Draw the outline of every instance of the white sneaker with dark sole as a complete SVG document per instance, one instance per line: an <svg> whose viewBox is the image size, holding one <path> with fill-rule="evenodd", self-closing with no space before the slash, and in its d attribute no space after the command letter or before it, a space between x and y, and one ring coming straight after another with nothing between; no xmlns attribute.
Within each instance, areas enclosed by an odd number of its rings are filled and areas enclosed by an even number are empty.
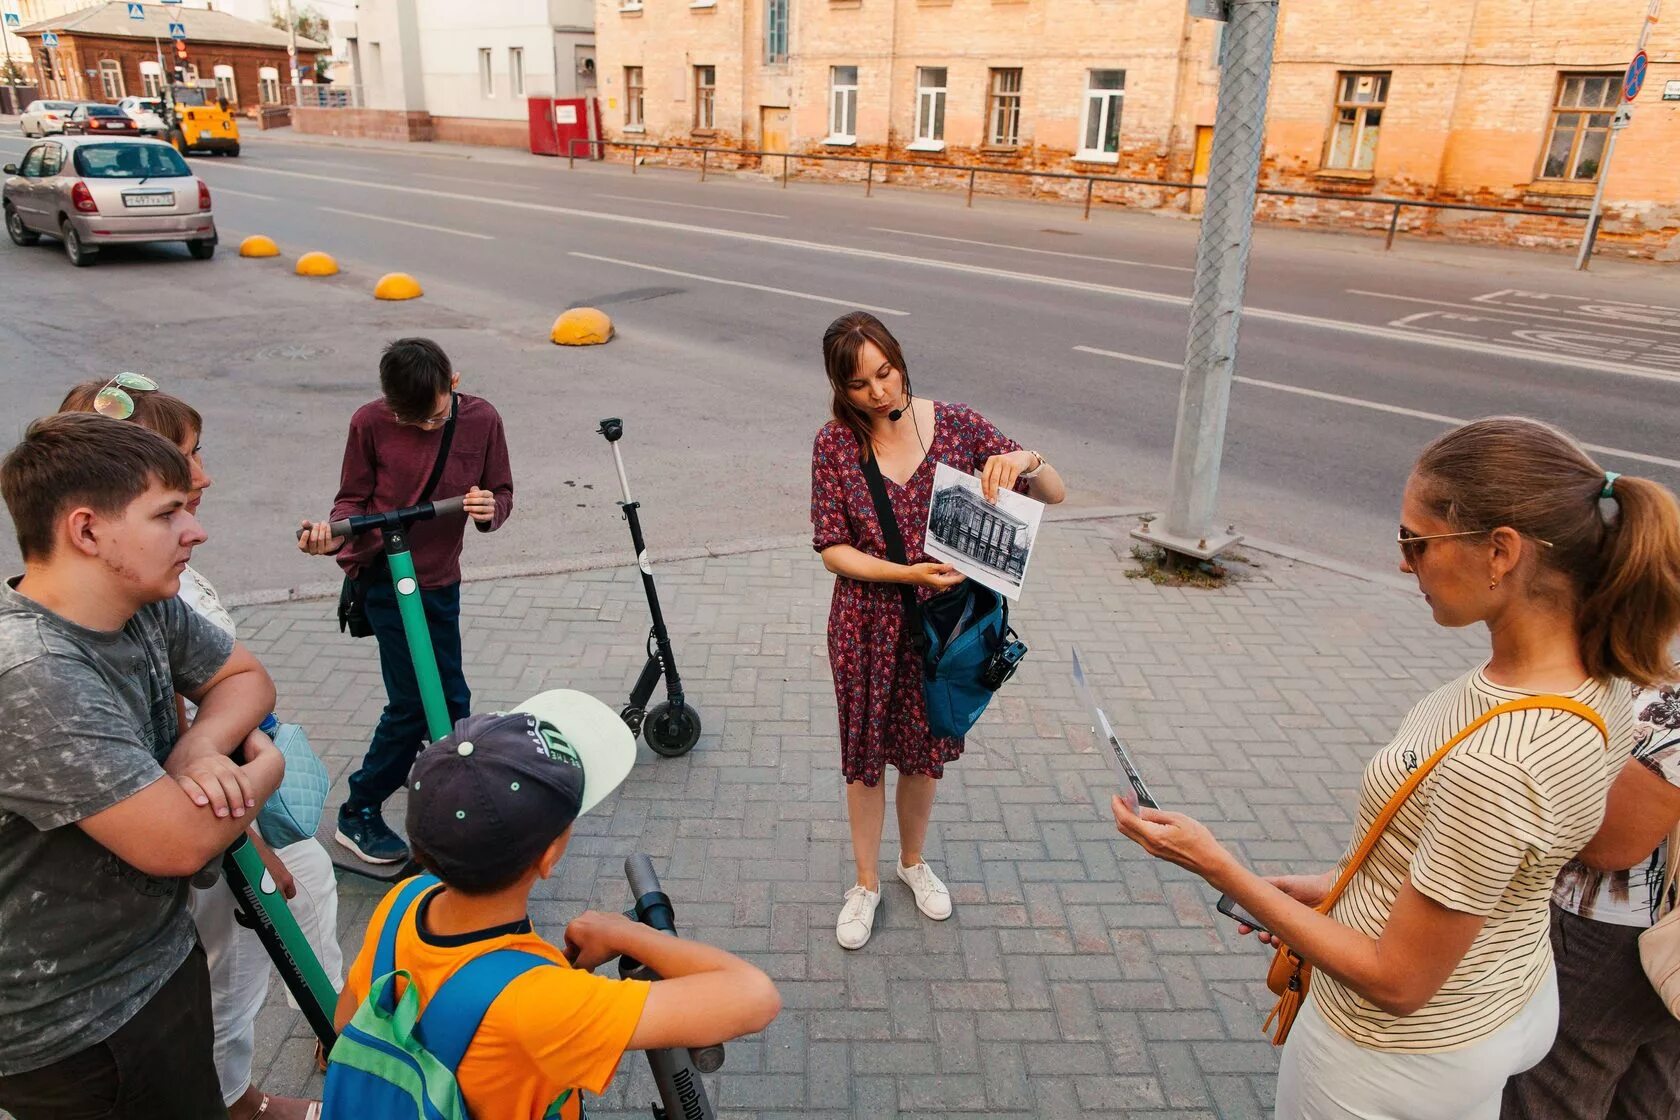
<svg viewBox="0 0 1680 1120"><path fill-rule="evenodd" d="M898 878L912 889L918 909L930 919L941 921L949 918L952 912L952 901L947 887L924 861L908 868L896 861Z"/></svg>
<svg viewBox="0 0 1680 1120"><path fill-rule="evenodd" d="M855 885L844 894L846 900L838 919L836 929L837 942L845 949L855 950L864 946L871 937L875 916L883 899L879 891L871 891L860 885Z"/></svg>

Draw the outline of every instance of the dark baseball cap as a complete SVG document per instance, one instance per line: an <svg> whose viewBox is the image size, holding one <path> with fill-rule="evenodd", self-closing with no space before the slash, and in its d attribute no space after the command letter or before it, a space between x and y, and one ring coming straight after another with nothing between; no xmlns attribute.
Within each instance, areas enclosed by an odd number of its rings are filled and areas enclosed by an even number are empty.
<svg viewBox="0 0 1680 1120"><path fill-rule="evenodd" d="M527 701L513 712L472 715L457 722L451 733L422 751L408 778L407 832L443 879L532 863L580 815L596 805L625 779L635 762L634 738L618 715L597 699L573 690L551 690Z"/></svg>

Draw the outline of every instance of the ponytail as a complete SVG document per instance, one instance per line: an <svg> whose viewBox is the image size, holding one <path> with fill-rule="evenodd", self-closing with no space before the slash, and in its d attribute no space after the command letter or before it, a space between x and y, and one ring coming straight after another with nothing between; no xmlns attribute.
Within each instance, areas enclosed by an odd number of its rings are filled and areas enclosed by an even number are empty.
<svg viewBox="0 0 1680 1120"><path fill-rule="evenodd" d="M1592 676L1619 676L1648 688L1674 679L1676 669L1668 647L1680 625L1680 507L1671 491L1644 478L1618 477L1612 484L1615 514L1606 528L1602 575L1582 598L1577 616L1583 660Z"/></svg>
<svg viewBox="0 0 1680 1120"><path fill-rule="evenodd" d="M1669 646L1680 631L1680 506L1671 492L1653 480L1607 474L1572 438L1554 427L1524 418L1498 417L1473 422L1440 436L1420 456L1415 471L1430 509L1458 530L1483 531L1506 526L1549 546L1535 550L1537 565L1564 578L1574 595L1579 652L1588 674L1597 679L1622 678L1648 688L1673 680L1676 674Z"/></svg>

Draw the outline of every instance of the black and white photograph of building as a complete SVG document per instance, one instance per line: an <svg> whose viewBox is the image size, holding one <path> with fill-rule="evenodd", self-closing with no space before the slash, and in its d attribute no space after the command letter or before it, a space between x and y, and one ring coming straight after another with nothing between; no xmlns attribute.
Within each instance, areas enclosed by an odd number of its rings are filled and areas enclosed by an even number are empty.
<svg viewBox="0 0 1680 1120"><path fill-rule="evenodd" d="M1040 502L1011 491L999 492L997 504L985 501L978 478L940 463L936 469L925 542L927 553L1012 600L1019 597L1044 508Z"/></svg>

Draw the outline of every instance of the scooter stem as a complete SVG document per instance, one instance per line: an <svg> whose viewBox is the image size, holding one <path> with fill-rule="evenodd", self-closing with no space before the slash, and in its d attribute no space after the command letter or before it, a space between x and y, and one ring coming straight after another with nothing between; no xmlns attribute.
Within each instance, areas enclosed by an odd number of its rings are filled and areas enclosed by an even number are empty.
<svg viewBox="0 0 1680 1120"><path fill-rule="evenodd" d="M627 506L632 504L630 489L620 450L616 441L610 444L614 458L623 496L623 504Z"/></svg>

